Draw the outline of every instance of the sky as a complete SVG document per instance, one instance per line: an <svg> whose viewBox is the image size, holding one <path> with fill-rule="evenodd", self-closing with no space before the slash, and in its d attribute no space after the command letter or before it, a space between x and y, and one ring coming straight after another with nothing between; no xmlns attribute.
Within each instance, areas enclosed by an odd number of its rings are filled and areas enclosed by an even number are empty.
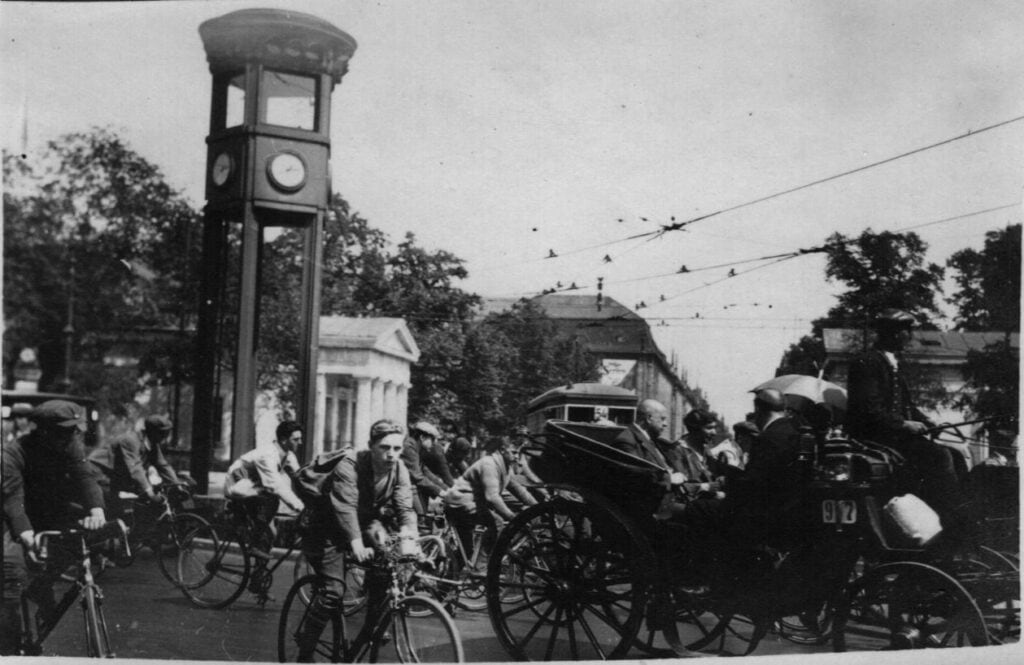
<svg viewBox="0 0 1024 665"><path fill-rule="evenodd" d="M930 245L928 260L941 264L959 248L982 248L986 232L1020 222L1024 142L1024 4L1014 0L973 3L910 0L861 2L618 0L555 2L265 0L256 2L0 3L0 113L4 151L33 151L63 134L96 126L113 128L198 207L202 207L210 78L197 27L202 21L247 7L286 7L321 17L353 36L360 45L332 99L332 185L358 213L398 243L409 232L427 249L444 249L465 260L469 275L461 287L482 296L526 296L573 283L590 295L603 277L604 293L646 317L665 355L676 358L688 381L706 391L712 407L730 424L750 410L750 388L772 377L783 352L832 306L840 285L827 283L820 253L780 262L740 262L820 245L833 233L913 229ZM678 221L719 213L659 237L623 240ZM818 181L880 162L886 163L822 182Z"/></svg>

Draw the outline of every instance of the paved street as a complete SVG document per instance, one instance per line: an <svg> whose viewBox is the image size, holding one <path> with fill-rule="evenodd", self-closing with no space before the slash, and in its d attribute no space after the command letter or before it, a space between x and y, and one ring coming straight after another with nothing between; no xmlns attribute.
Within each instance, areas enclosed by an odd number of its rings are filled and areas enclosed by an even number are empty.
<svg viewBox="0 0 1024 665"><path fill-rule="evenodd" d="M292 579L292 567L286 564L276 572L272 594L276 600L261 608L253 602L251 594L246 593L230 607L222 610L205 610L194 607L183 595L162 577L151 554L144 549L130 568L109 568L100 579L105 598L104 606L113 645L119 657L184 660L251 661L277 661L276 638L280 607ZM463 639L467 660L475 662L507 661L508 657L497 642L487 614L462 611L455 617ZM46 645L46 655L75 656L84 654L80 612L72 607ZM757 654L804 653L819 653L831 651L828 647L807 647L794 645L771 634L758 648ZM726 643L726 650L737 650L741 648L737 639Z"/></svg>

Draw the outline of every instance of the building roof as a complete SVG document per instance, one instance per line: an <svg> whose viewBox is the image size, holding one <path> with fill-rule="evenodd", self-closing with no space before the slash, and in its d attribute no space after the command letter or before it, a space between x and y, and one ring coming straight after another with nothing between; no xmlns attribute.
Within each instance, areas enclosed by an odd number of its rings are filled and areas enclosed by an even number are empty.
<svg viewBox="0 0 1024 665"><path fill-rule="evenodd" d="M412 362L416 362L421 354L403 318L388 317L362 318L339 316L323 316L320 320L319 342L321 347L356 349L369 349L408 359Z"/></svg>
<svg viewBox="0 0 1024 665"><path fill-rule="evenodd" d="M966 358L968 352L972 350L983 350L986 346L1004 340L1005 334L1001 332L975 332L914 330L912 334L912 339L904 350L906 355L961 361ZM864 331L857 329L826 328L822 331L826 354L838 355L856 353L862 348ZM1010 338L1011 348L1019 354L1019 333L1011 333Z"/></svg>
<svg viewBox="0 0 1024 665"><path fill-rule="evenodd" d="M685 386L657 345L646 320L611 297L604 296L599 310L596 295L558 294L535 296L529 300L539 305L563 332L579 337L588 352L599 356L625 358L636 356L651 356L661 367L663 372L680 390ZM483 299L482 314L496 313L507 310L523 299L505 298Z"/></svg>

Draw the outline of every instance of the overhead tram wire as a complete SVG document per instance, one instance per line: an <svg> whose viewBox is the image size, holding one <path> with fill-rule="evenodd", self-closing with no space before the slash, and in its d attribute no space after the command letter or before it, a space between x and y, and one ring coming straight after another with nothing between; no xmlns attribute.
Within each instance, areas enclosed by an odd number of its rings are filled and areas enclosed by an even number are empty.
<svg viewBox="0 0 1024 665"><path fill-rule="evenodd" d="M658 229L563 252L558 252L548 256L535 259L528 259L523 262L530 262L568 256L618 243L646 237L656 238L663 236L668 232L681 230L694 223L744 208L776 198L855 174L967 138L1024 120L1024 115L1022 115L975 130L969 130L963 134L902 153L784 190L760 197L746 202L671 224L663 225Z"/></svg>
<svg viewBox="0 0 1024 665"><path fill-rule="evenodd" d="M790 252L747 259L694 268L689 268L685 271L679 271L619 280L605 281L605 285L629 283L663 278L681 274L687 274L767 260L791 257L825 251L825 245L816 247L800 249ZM903 232L934 225L956 221L1020 206L1023 202L1019 201L1014 203L998 206L904 227L896 227L894 231ZM510 293L507 297L541 295L538 291ZM590 288L589 283L575 288L555 288L552 292L576 290ZM846 243L854 242L857 238L848 238Z"/></svg>

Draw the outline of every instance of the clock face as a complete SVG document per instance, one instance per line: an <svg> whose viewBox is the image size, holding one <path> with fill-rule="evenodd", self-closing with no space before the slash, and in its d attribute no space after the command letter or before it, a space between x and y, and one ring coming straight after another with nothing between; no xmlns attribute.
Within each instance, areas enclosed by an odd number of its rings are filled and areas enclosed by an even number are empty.
<svg viewBox="0 0 1024 665"><path fill-rule="evenodd" d="M304 162L296 153L282 152L271 157L268 163L267 170L271 182L280 189L288 191L295 191L302 187L306 178L306 166Z"/></svg>
<svg viewBox="0 0 1024 665"><path fill-rule="evenodd" d="M234 163L231 155L226 152L222 152L214 160L211 170L211 178L214 185L220 187L226 183L232 174L234 169Z"/></svg>

